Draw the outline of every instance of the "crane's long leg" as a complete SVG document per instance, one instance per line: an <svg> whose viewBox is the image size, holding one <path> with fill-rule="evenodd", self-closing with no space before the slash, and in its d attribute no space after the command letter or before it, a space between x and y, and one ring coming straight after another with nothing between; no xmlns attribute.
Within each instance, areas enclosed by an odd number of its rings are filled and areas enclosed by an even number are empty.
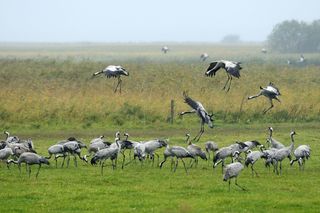
<svg viewBox="0 0 320 213"><path fill-rule="evenodd" d="M178 164L178 159L177 157L176 163L174 169L174 173L176 171Z"/></svg>
<svg viewBox="0 0 320 213"><path fill-rule="evenodd" d="M103 177L103 169L105 161L104 159L101 165L101 174Z"/></svg>
<svg viewBox="0 0 320 213"><path fill-rule="evenodd" d="M164 156L164 160L159 164L160 170L165 162L166 162L167 158L168 157Z"/></svg>
<svg viewBox="0 0 320 213"><path fill-rule="evenodd" d="M201 137L204 131L204 124L205 123L201 122L201 127L199 132L195 137L193 140L195 141L199 141L199 140Z"/></svg>
<svg viewBox="0 0 320 213"><path fill-rule="evenodd" d="M122 166L121 168L123 169L124 168L125 158L125 154L123 152L119 152L121 153L123 157Z"/></svg>
<svg viewBox="0 0 320 213"><path fill-rule="evenodd" d="M231 180L229 179L228 183L229 187L228 186L229 191L228 189L229 193L230 191Z"/></svg>
<svg viewBox="0 0 320 213"><path fill-rule="evenodd" d="M247 191L248 190L238 184L237 181L237 176L235 179L235 185L242 189L243 191Z"/></svg>
<svg viewBox="0 0 320 213"><path fill-rule="evenodd" d="M36 175L36 179L38 177L41 166L41 164L39 164L38 170Z"/></svg>
<svg viewBox="0 0 320 213"><path fill-rule="evenodd" d="M118 80L117 85L114 91L115 93L117 90L119 86L120 89L120 94L121 92L121 85L122 81L120 77L118 77Z"/></svg>
<svg viewBox="0 0 320 213"><path fill-rule="evenodd" d="M159 154L155 153L153 154L157 156L157 163L159 166Z"/></svg>
<svg viewBox="0 0 320 213"><path fill-rule="evenodd" d="M76 168L77 166L77 159L75 155L73 156L74 158L74 162Z"/></svg>
<svg viewBox="0 0 320 213"><path fill-rule="evenodd" d="M223 90L225 90L228 82L229 82L230 78L230 76L227 72L227 77L228 77L226 82L223 88Z"/></svg>
<svg viewBox="0 0 320 213"><path fill-rule="evenodd" d="M253 167L253 163L251 166L252 174L252 178L254 176L254 172L258 178L258 174L254 168Z"/></svg>
<svg viewBox="0 0 320 213"><path fill-rule="evenodd" d="M270 101L271 106L263 111L264 114L270 110L270 109L274 107L272 100L273 99L269 99Z"/></svg>
<svg viewBox="0 0 320 213"><path fill-rule="evenodd" d="M280 161L280 176L282 173L282 161Z"/></svg>
<svg viewBox="0 0 320 213"><path fill-rule="evenodd" d="M229 91L231 86L232 80L233 79L231 75L230 77L229 84L229 86L226 92L228 92Z"/></svg>
<svg viewBox="0 0 320 213"><path fill-rule="evenodd" d="M186 172L187 175L188 173L185 163L183 159L180 160L183 162L184 168Z"/></svg>
<svg viewBox="0 0 320 213"><path fill-rule="evenodd" d="M31 166L29 164L29 171L28 169L29 173L29 177L30 179L31 171Z"/></svg>

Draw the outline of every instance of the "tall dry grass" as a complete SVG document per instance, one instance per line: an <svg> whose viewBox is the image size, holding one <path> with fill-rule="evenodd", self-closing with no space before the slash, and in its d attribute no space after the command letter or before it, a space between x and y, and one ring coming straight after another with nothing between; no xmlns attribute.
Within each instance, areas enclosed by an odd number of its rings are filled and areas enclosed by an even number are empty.
<svg viewBox="0 0 320 213"><path fill-rule="evenodd" d="M276 56L271 54L267 56L252 54L259 49L255 46L247 46L227 47L215 46L213 51L220 51L217 58L243 59L243 68L240 79L234 79L229 94L221 90L226 80L226 75L222 69L215 78L208 78L204 76L204 71L207 67L209 62L201 62L196 54L202 50L199 46L178 46L166 55L162 54L152 46L140 46L142 50L134 51L134 46L122 47L112 56L118 59L111 62L91 59L80 59L76 55L85 53L92 57L97 56L90 52L95 50L98 58L112 53L106 50L105 55L101 55L102 50L93 49L88 51L76 49L68 50L58 59L54 57L55 50L44 52L42 56L31 59L37 51L33 50L26 51L30 59L24 58L23 50L12 50L17 52L14 59L4 58L0 60L0 121L3 126L17 124L33 124L36 128L40 125L67 124L79 124L83 127L95 125L123 125L129 123L136 126L152 124L165 124L170 113L170 100L175 100L175 108L176 112L189 108L182 100L182 91L187 91L191 97L202 102L208 111L213 111L218 122L303 121L310 121L319 120L320 110L320 85L319 68L314 65L300 67L277 63ZM103 68L110 63L115 64L121 64L130 71L130 77L123 77L123 91L121 95L113 93L116 80L102 77L91 78L92 73ZM259 92L259 86L265 86L270 80L279 87L282 94L280 103L275 102L275 107L266 116L260 112L269 105L268 100L262 97L248 102L245 97ZM194 122L195 118L187 118L183 123L177 116L175 124ZM213 50L206 46L202 46L204 50ZM70 58L69 52L73 53Z"/></svg>

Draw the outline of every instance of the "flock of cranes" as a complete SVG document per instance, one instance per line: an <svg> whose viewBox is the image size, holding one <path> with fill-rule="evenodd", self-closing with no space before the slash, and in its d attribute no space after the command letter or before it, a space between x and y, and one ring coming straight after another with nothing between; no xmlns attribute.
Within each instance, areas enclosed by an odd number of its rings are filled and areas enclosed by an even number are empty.
<svg viewBox="0 0 320 213"><path fill-rule="evenodd" d="M171 169L175 172L178 166L178 161L182 162L186 173L188 173L188 167L185 161L186 157L191 159L189 167L198 165L199 158L206 160L211 159L210 152L213 154L212 161L212 167L215 168L221 163L223 175L223 181L228 181L230 190L231 179L235 177L235 185L243 190L247 189L238 184L237 177L244 168L250 166L252 174L258 176L257 172L254 168L254 164L260 159L265 159L265 167L273 166L275 173L281 174L282 170L282 161L288 157L292 166L296 160L299 164L300 170L304 168L305 161L310 158L311 150L309 145L301 145L294 150L294 131L290 132L291 143L289 146L285 146L281 143L272 137L273 128L269 126L269 136L267 139L269 149L255 140L242 142L237 142L226 147L219 148L215 142L211 141L207 141L204 145L204 150L198 145L193 143L190 139L190 134L186 134L186 146L169 145L167 140L156 139L147 141L135 141L129 140L129 133L124 133L125 139L121 139L120 132L116 132L114 141L110 142L106 141L103 135L93 139L90 143L88 147L82 142L73 137L67 139L54 144L48 148L48 156L44 157L37 154L31 139L23 140L16 136L10 136L9 132L5 131L6 138L0 142L0 160L5 160L8 167L13 163L17 165L21 173L21 163L26 164L29 177L31 173L31 165L38 164L37 178L42 164L49 164L49 159L54 156L55 166L58 167L58 159L63 158L61 166L62 168L67 158L67 167L69 167L70 158L73 157L75 167L77 167L77 158L88 163L88 156L92 165L100 164L101 176L107 160L111 160L113 169L117 168L118 160L122 158L121 169L138 159L142 163L149 159L154 163L156 156L160 170L169 158L171 159ZM204 126L214 127L213 113L209 114L201 103L193 99L184 90L183 95L184 102L193 109L189 111L180 112L180 116L193 113L197 115L200 119L200 129L197 135L192 140L198 142L204 132ZM205 76L210 77L215 76L217 71L224 69L227 75L227 80L223 88L227 93L230 89L233 78L240 78L241 63L227 60L212 61L205 72ZM121 92L122 76L129 76L129 72L120 65L110 65L100 71L93 73L93 77L103 74L108 78L116 78L118 82L113 92ZM279 101L280 91L271 81L266 87L260 87L260 92L256 95L249 96L248 100L263 96L269 99L271 105L262 112L267 113L274 106L272 100L274 99ZM160 163L160 156L156 151L164 147L163 155L163 159ZM210 56L206 53L202 53L200 58L203 62ZM126 162L125 150L129 150L129 156L130 160ZM165 46L160 50L166 53L169 51L169 47ZM232 163L225 166L225 161L229 158L231 158ZM81 154L84 147L89 151L84 155ZM267 53L266 48L261 51ZM296 157L292 160L292 154ZM301 61L305 60L302 55ZM133 157L130 155L133 150Z"/></svg>
<svg viewBox="0 0 320 213"><path fill-rule="evenodd" d="M115 138L113 142L106 141L103 135L93 139L88 146L74 137L70 137L47 148L48 156L42 156L37 153L34 148L26 145L24 140L12 141L7 131L7 137L0 143L6 145L0 151L0 161L6 161L8 168L12 163L17 164L21 174L21 164L25 163L30 178L31 170L31 165L38 165L36 176L37 178L42 164L49 165L49 160L53 155L55 162L55 167L58 167L58 159L63 157L61 167L64 167L65 160L67 157L67 167L69 167L70 158L74 157L74 166L77 167L77 158L87 163L100 166L101 176L107 160L111 160L112 170L118 166L118 161L122 160L121 167L123 169L133 162L140 161L142 166L144 161L151 161L153 166L157 156L157 165L162 168L167 160L171 158L171 169L174 173L178 166L179 161L182 163L186 173L188 174L188 170L194 166L197 167L199 159L206 160L212 159L212 167L215 168L221 163L222 172L224 181L228 181L230 190L231 179L235 177L235 185L244 190L248 190L238 184L237 178L242 170L246 167L251 167L252 176L258 176L257 172L254 168L255 163L261 159L264 159L266 167L273 166L273 172L281 176L282 170L282 163L287 157L291 166L296 162L298 162L300 170L304 169L305 162L311 157L311 149L309 145L300 145L294 150L294 142L295 131L291 131L290 136L291 143L287 146L273 138L273 127L268 127L269 134L265 145L255 140L251 140L243 142L236 141L236 142L224 147L219 147L217 143L213 141L208 141L203 144L204 148L199 144L194 144L190 138L190 134L186 134L185 145L169 145L168 139L155 139L144 141L137 141L129 140L129 134L125 132L123 140L119 131L115 133ZM163 159L160 163L160 155L162 149L163 151ZM189 166L185 161L188 157L190 160ZM229 164L225 166L225 161L229 161L233 161ZM126 160L127 153L125 152L129 152L129 160ZM84 155L83 149L88 149ZM214 154L210 158L210 152ZM130 155L133 150L133 156ZM21 149L24 145L25 149Z"/></svg>

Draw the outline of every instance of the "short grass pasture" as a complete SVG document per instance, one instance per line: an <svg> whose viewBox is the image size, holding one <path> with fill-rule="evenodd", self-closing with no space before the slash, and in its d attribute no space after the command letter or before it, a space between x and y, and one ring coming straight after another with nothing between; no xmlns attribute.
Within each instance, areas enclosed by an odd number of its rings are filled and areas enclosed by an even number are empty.
<svg viewBox="0 0 320 213"><path fill-rule="evenodd" d="M76 169L71 158L69 168L56 168L53 158L50 166L42 165L38 179L34 178L38 167L33 165L30 179L23 164L21 175L17 166L13 164L8 170L5 162L0 162L0 212L216 212L319 212L320 192L319 164L320 156L320 77L319 73L320 53L305 54L306 64L287 65L287 60L298 60L299 54L261 53L262 44L228 45L205 43L168 43L170 50L166 55L161 52L162 43L99 44L95 43L67 44L26 44L0 43L0 132L5 130L24 139L31 138L39 155L47 156L47 147L73 135L88 145L91 139L103 134L112 142L116 131L129 132L130 139L138 141L159 138L169 138L169 144L185 146L185 134L189 133L194 137L200 129L199 118L193 115L180 118L177 113L190 109L183 101L182 91L188 91L189 96L201 102L209 113L214 112L215 128L209 129L206 125L204 134L198 144L202 147L207 140L214 140L221 148L237 141L257 140L265 145L268 125L274 128L274 137L286 145L290 144L290 130L296 130L295 145L308 144L312 148L311 159L307 160L304 171L299 171L298 163L290 167L288 158L283 161L283 175L277 175L264 166L263 159L254 165L260 177L252 177L250 168L244 168L237 182L249 190L243 192L232 183L230 193L227 183L222 181L221 167L212 168L212 158L208 161L199 161L199 165L189 169L189 174L185 173L181 161L175 174L171 170L168 161L160 171L156 158L154 166L148 159L142 165L138 162L129 164L123 170L119 166L113 171L108 160L103 177L99 167L79 161ZM227 78L224 70L219 71L215 77L209 79L203 74L212 60L225 59L242 62L241 79L233 79L230 91L226 93L222 88ZM92 78L93 73L102 69L110 64L120 64L128 70L130 75L123 78L122 94L112 92L117 80L103 77ZM265 97L247 101L247 96L259 93L259 86L265 86L271 81L281 90L280 103L274 102L275 107L266 114L261 112L270 105ZM170 101L174 99L174 120L170 123ZM202 62L199 55L206 52L210 55L206 62ZM157 151L162 161L164 149ZM130 158L126 150L126 161ZM1 141L6 136L0 135ZM88 154L84 148L83 154Z"/></svg>

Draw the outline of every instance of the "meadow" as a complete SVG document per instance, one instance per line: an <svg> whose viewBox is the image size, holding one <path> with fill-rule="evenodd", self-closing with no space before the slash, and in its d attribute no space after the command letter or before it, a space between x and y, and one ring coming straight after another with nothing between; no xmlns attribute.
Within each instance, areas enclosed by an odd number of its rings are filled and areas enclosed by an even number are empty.
<svg viewBox="0 0 320 213"><path fill-rule="evenodd" d="M239 177L239 183L248 188L248 192L239 191L234 185L228 193L227 183L222 181L221 168L212 169L212 162L201 162L197 168L191 168L187 176L180 164L176 173L171 173L169 163L161 170L146 161L142 167L139 163L129 165L122 171L119 167L113 172L110 167L105 168L105 175L101 177L99 168L81 162L75 169L71 159L70 168L55 168L54 164L42 167L38 180L34 176L37 167L33 167L31 179L23 169L21 176L16 166L12 166L9 171L3 163L0 169L0 212L73 212L77 211L100 212L209 212L217 210L223 212L264 212L268 210L274 212L316 212L319 201L319 152L320 78L318 74L319 54L305 54L308 63L304 66L287 66L286 59L298 59L298 54L281 55L276 53L261 54L262 44L230 45L210 44L176 43L168 44L171 50L166 54L160 53L161 43L131 44L5 44L0 44L0 128L23 138L32 138L38 152L43 155L47 155L47 148L58 141L73 135L88 144L91 139L104 133L111 142L115 131L129 132L133 140L145 140L155 138L169 138L169 143L184 145L184 135L188 132L195 136L199 128L199 121L196 116L178 117L178 112L189 109L182 99L182 91L186 90L191 97L203 103L207 110L215 114L215 129L207 129L199 143L201 145L208 140L215 140L220 147L236 142L255 139L264 144L267 136L267 126L274 126L276 138L285 144L290 144L289 133L293 129L297 132L296 145L309 144L312 148L312 158L308 161L304 171L299 171L298 166L289 167L289 161L285 160L283 175L279 176L265 168L262 161L257 163L256 168L260 176L252 178L250 169L245 169ZM221 90L227 78L225 72L220 70L214 78L206 78L204 73L210 61L222 58L243 62L243 68L240 79L234 79L229 94ZM123 77L123 94L114 94L115 79L91 78L92 73L102 69L109 64L122 64L130 73L130 77ZM273 81L281 89L281 103L275 103L275 107L265 115L260 112L270 105L264 97L248 102L246 97L259 92L259 85L264 86ZM171 99L175 104L175 116L173 124L169 123ZM206 62L200 61L200 55L206 51L210 57Z"/></svg>

